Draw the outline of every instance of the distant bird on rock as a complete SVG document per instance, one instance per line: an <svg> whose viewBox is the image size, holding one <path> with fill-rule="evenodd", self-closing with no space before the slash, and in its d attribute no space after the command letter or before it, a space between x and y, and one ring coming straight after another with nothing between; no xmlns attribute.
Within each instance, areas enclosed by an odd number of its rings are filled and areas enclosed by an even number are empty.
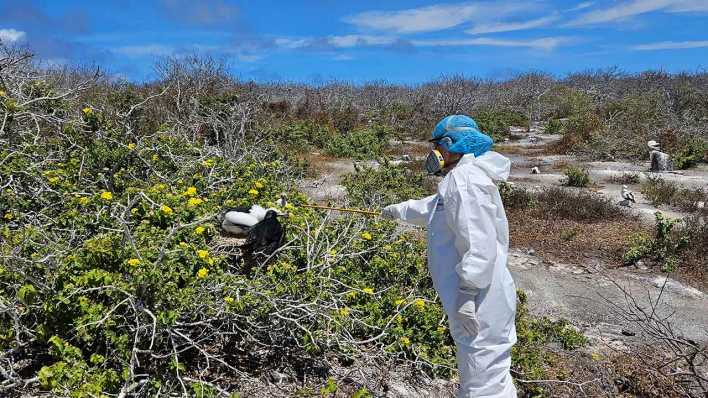
<svg viewBox="0 0 708 398"><path fill-rule="evenodd" d="M655 151L660 151L660 145L657 141L653 140L651 140L647 142L647 146L648 146L650 150Z"/></svg>
<svg viewBox="0 0 708 398"><path fill-rule="evenodd" d="M531 170L531 174L540 174L540 170L538 166L533 166Z"/></svg>
<svg viewBox="0 0 708 398"><path fill-rule="evenodd" d="M636 203L636 201L632 192L627 189L629 188L625 185L623 185L621 195L623 199L629 201L633 203Z"/></svg>

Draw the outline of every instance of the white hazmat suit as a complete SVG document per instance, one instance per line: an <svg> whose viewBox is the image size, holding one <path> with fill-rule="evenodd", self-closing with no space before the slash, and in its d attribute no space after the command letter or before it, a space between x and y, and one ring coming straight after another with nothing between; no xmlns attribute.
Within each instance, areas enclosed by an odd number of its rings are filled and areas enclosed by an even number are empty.
<svg viewBox="0 0 708 398"><path fill-rule="evenodd" d="M500 195L494 181L506 180L510 171L510 160L491 150L478 157L471 154L464 155L438 186L437 194L418 200L411 200L387 207L393 216L407 222L428 227L428 265L434 285L449 319L451 333L456 345L460 384L458 397L510 398L518 396L510 374L511 349L516 340L515 318L516 295L514 282L507 268L508 226ZM461 290L478 291L474 300L479 330L476 335L472 335L458 323L458 296Z"/></svg>

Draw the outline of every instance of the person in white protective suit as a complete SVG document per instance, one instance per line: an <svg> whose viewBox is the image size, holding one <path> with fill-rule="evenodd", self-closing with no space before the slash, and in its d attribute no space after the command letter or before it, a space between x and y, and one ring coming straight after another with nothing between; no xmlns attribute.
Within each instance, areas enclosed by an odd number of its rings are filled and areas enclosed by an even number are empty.
<svg viewBox="0 0 708 398"><path fill-rule="evenodd" d="M462 115L451 115L439 122L433 132L435 147L425 164L429 172L444 175L435 194L419 200L410 200L385 207L381 213L385 217L428 227L428 265L434 286L440 297L450 323L450 330L456 345L460 385L458 397L508 398L518 396L510 372L512 346L516 341L515 317L516 305L516 292L514 282L507 268L508 236L508 224L496 182L506 180L510 171L510 160L491 150L493 140L481 132L472 118Z"/></svg>

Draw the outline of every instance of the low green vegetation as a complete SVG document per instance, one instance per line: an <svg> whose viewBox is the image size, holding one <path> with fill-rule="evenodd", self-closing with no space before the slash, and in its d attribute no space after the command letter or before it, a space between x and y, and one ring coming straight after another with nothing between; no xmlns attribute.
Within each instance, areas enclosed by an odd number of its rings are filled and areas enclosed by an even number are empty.
<svg viewBox="0 0 708 398"><path fill-rule="evenodd" d="M512 367L520 378L528 380L544 380L548 369L555 365L557 355L548 351L546 347L550 343L559 343L563 350L571 351L584 346L588 343L587 338L578 330L565 320L552 321L545 317L537 318L530 316L528 308L528 298L523 291L517 289L517 301L516 324L518 341L512 350ZM543 386L538 384L521 384L520 395L542 397L549 396Z"/></svg>
<svg viewBox="0 0 708 398"><path fill-rule="evenodd" d="M654 206L667 205L674 206L684 211L693 212L697 211L708 202L708 192L700 188L684 188L673 182L665 179L660 176L649 176L645 182L641 185L641 192Z"/></svg>
<svg viewBox="0 0 708 398"><path fill-rule="evenodd" d="M564 185L572 187L586 187L590 185L591 181L588 169L583 167L575 166L569 166L564 169L565 179L563 182Z"/></svg>
<svg viewBox="0 0 708 398"><path fill-rule="evenodd" d="M680 228L675 228L681 220L667 218L660 212L655 213L656 220L654 237L647 236L646 234L637 234L631 237L630 243L630 247L623 257L624 264L633 264L642 259L649 259L656 262L661 265L663 271L667 272L671 272L675 271L680 262L680 256L683 250L686 249L690 241L685 235L681 233Z"/></svg>
<svg viewBox="0 0 708 398"><path fill-rule="evenodd" d="M421 172L416 172L404 165L394 166L384 162L381 166L376 168L368 166L358 166L357 172L345 176L342 181L342 185L346 188L348 198L354 205L369 208L376 208L414 198L421 198L426 195L425 186L426 176Z"/></svg>
<svg viewBox="0 0 708 398"><path fill-rule="evenodd" d="M333 137L325 146L327 152L337 157L348 158L359 160L369 160L378 158L382 156L388 144L390 133L388 129L381 125L377 125L370 127L357 129L344 134L340 134Z"/></svg>
<svg viewBox="0 0 708 398"><path fill-rule="evenodd" d="M510 135L510 126L529 128L529 120L523 113L511 110L500 109L500 110L495 109L493 110L487 110L473 113L472 115L482 131L490 135L496 141L502 140Z"/></svg>
<svg viewBox="0 0 708 398"><path fill-rule="evenodd" d="M501 196L506 209L528 209L535 213L539 218L552 220L557 219L563 219L584 222L604 221L621 218L627 215L621 208L617 206L609 199L602 195L591 192L582 191L550 186L537 191L532 191L522 187L517 187L507 183L501 183L499 187Z"/></svg>

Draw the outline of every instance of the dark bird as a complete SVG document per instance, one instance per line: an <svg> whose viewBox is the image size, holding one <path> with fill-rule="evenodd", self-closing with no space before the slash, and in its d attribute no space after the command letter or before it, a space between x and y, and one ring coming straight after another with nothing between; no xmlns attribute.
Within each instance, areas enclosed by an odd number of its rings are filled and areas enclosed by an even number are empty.
<svg viewBox="0 0 708 398"><path fill-rule="evenodd" d="M248 233L247 239L245 243L242 247L245 251L255 254L259 254L270 255L282 246L284 241L285 232L284 228L278 219L279 214L274 210L268 210L265 214L264 219L251 227Z"/></svg>

